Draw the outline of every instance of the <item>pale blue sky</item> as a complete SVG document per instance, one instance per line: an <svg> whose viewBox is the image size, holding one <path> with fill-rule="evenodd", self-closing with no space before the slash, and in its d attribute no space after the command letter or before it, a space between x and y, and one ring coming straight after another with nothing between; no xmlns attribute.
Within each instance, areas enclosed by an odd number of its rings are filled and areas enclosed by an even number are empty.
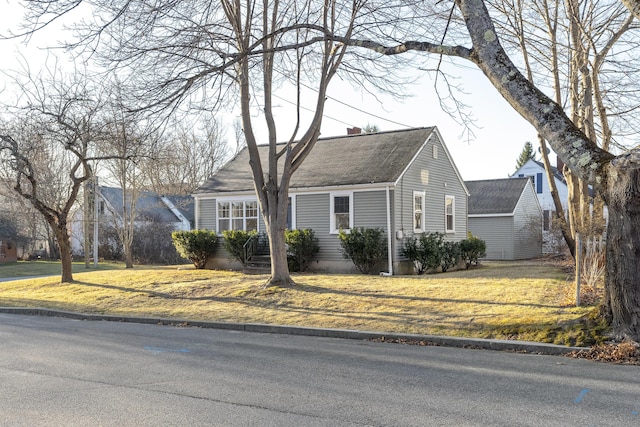
<svg viewBox="0 0 640 427"><path fill-rule="evenodd" d="M404 128L400 124L412 127L437 126L441 133L463 178L469 180L503 178L514 172L516 160L526 141L530 141L537 147L536 133L532 126L517 114L488 82L486 78L470 64L459 68L448 68L449 73L460 73L458 83L462 85L466 93L461 99L465 103L476 120L475 138L468 139L463 127L441 110L432 83L426 77L409 91L413 96L400 101L394 100L390 96L380 95L377 99L361 91L357 92L351 86L336 79L331 83L322 128L322 136L345 135L347 127L373 124L386 131ZM26 56L33 71L38 70L47 53L37 48L53 41L49 36L38 35L26 47L7 41L0 41L0 53L3 58L3 68L5 72L17 66L16 49ZM273 102L280 107L274 109L280 126L279 140L288 140L290 130L289 125L295 118L295 112L292 106L277 99ZM5 28L19 16L6 0L0 3L0 28ZM223 121L229 141L233 139L231 124L235 115L227 114ZM308 93L302 102L312 108L315 102L313 95ZM8 92L12 89L6 81L1 87ZM256 117L256 124L262 122ZM0 76L0 80L5 80L4 76Z"/></svg>

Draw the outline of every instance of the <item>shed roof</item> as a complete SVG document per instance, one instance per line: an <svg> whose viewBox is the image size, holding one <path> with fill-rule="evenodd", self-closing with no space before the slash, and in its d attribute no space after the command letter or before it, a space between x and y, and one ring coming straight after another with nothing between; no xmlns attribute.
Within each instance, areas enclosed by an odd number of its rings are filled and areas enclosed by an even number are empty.
<svg viewBox="0 0 640 427"><path fill-rule="evenodd" d="M395 182L411 162L415 155L435 130L435 126L414 129L335 137L319 139L311 152L292 177L290 188L321 187ZM245 148L196 191L196 193L213 193L247 191L254 189L250 167L248 150ZM264 167L266 162L268 146L258 146ZM279 144L280 149L285 144Z"/></svg>
<svg viewBox="0 0 640 427"><path fill-rule="evenodd" d="M468 201L468 215L474 215L503 214L509 214L513 213L520 198L525 188L529 183L530 179L526 177L522 178L512 178L472 181L465 182L470 194Z"/></svg>

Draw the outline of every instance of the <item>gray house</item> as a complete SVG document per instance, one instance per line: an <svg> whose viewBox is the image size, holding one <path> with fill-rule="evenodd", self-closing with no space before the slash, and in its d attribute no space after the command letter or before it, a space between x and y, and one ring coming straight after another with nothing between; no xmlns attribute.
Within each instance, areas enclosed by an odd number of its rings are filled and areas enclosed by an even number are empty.
<svg viewBox="0 0 640 427"><path fill-rule="evenodd" d="M534 258L542 255L542 211L531 180L526 178L519 178L475 181L465 181L470 193L468 227L470 232L486 242L487 250L487 259L496 260L510 260Z"/></svg>
<svg viewBox="0 0 640 427"><path fill-rule="evenodd" d="M417 233L436 231L445 233L448 240L457 241L467 237L467 189L437 129L430 127L398 131L353 135L320 139L305 161L294 174L291 181L288 225L290 229L311 228L319 240L320 252L312 267L314 271L345 272L355 271L352 262L342 259L338 237L338 229L348 230L357 227L376 227L385 230L389 255L385 272L394 274L412 271L411 266L399 255L405 238ZM227 229L266 231L255 194L249 163L248 151L244 149L194 193L196 228L214 230L219 233ZM222 249L208 265L212 268L237 268ZM267 146L260 146L262 158L265 162Z"/></svg>

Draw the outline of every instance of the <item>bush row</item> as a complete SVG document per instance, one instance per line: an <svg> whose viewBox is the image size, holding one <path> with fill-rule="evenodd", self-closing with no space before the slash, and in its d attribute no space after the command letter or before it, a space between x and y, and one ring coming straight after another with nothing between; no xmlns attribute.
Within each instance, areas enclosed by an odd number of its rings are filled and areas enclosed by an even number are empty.
<svg viewBox="0 0 640 427"><path fill-rule="evenodd" d="M216 232L201 230L175 232L172 236L174 244L180 255L192 261L196 268L204 268L207 259L214 254L217 240ZM290 271L301 272L306 271L319 251L318 240L311 229L304 229L300 230L285 230L285 242L287 246L287 256ZM240 230L225 230L223 234L223 246L231 255L235 259L245 265L245 245L251 239L258 239L258 234L254 231L248 232Z"/></svg>
<svg viewBox="0 0 640 427"><path fill-rule="evenodd" d="M444 272L456 266L463 260L467 269L473 264L477 265L480 258L486 256L486 243L482 240L470 234L468 238L459 242L446 241L444 233L434 232L430 232L409 238L405 241L401 254L411 261L417 274L423 274L428 271L433 271L439 268Z"/></svg>
<svg viewBox="0 0 640 427"><path fill-rule="evenodd" d="M407 238L400 253L412 263L417 274L421 274L439 269L444 272L455 267L463 261L467 269L473 264L478 264L478 260L486 255L486 245L484 241L469 234L468 238L459 242L446 241L444 233L430 232ZM378 273L387 255L387 246L383 228L355 228L347 232L341 229L338 235L343 257L352 260L357 269L364 274ZM174 232L172 236L175 247L179 254L193 262L196 268L204 268L207 260L214 253L217 239L215 232L202 230ZM290 271L306 271L319 251L318 240L311 229L285 230L285 241L287 245L287 256ZM255 231L227 230L222 233L224 248L240 263L245 264L245 245L251 239L259 237Z"/></svg>

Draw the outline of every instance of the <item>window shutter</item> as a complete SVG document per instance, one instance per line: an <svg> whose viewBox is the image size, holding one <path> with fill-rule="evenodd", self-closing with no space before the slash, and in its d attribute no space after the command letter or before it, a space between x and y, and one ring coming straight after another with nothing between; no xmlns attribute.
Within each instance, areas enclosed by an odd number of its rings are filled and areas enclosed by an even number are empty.
<svg viewBox="0 0 640 427"><path fill-rule="evenodd" d="M536 190L538 194L541 194L543 192L542 187L542 179L543 174L541 173L537 173L536 178Z"/></svg>

